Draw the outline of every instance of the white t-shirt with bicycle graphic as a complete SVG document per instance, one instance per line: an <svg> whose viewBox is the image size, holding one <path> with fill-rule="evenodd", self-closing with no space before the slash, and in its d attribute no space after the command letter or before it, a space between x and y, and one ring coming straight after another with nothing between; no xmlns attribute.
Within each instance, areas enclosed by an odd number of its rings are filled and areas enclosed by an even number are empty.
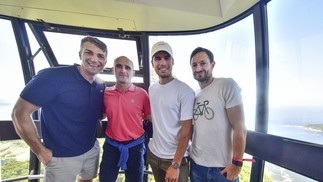
<svg viewBox="0 0 323 182"><path fill-rule="evenodd" d="M203 89L198 90L195 95L195 100L193 113L194 135L193 133L192 144L190 154L193 160L200 165L210 167L224 167L231 163L232 155L232 138L233 132L226 114L226 108L230 108L242 104L241 90L237 83L231 78L214 78L213 82L208 86Z"/></svg>

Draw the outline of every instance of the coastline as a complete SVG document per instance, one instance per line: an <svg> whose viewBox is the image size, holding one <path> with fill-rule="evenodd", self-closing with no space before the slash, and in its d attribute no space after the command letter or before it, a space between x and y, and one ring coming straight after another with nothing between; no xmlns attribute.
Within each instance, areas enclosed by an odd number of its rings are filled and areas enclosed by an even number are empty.
<svg viewBox="0 0 323 182"><path fill-rule="evenodd" d="M305 125L304 128L304 129L309 130L313 132L322 132L323 134L323 124L307 124L309 125Z"/></svg>

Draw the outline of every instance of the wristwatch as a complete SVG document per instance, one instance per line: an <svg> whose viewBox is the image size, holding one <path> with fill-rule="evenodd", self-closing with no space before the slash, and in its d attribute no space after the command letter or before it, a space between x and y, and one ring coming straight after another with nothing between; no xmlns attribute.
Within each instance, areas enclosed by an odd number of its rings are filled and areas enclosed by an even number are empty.
<svg viewBox="0 0 323 182"><path fill-rule="evenodd" d="M176 162L172 162L171 165L174 169L178 169L179 168L179 164Z"/></svg>

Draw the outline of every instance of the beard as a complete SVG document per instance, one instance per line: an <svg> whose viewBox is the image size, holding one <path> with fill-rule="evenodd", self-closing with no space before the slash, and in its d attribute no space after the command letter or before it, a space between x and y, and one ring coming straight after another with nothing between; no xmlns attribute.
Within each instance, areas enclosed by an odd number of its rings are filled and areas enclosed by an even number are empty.
<svg viewBox="0 0 323 182"><path fill-rule="evenodd" d="M158 76L161 78L168 78L172 76L171 74L159 74Z"/></svg>
<svg viewBox="0 0 323 182"><path fill-rule="evenodd" d="M202 71L198 73L195 72L194 75L194 79L198 81L199 82L204 82L208 81L211 77L212 76L208 74L208 71Z"/></svg>
<svg viewBox="0 0 323 182"><path fill-rule="evenodd" d="M161 71L157 69L155 69L156 74L161 78L168 78L172 76L171 69L169 69L165 71Z"/></svg>

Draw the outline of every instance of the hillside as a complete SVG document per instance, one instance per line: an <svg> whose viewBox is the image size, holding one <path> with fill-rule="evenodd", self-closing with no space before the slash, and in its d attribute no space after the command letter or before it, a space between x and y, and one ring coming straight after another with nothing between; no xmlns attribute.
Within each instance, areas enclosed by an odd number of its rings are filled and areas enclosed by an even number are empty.
<svg viewBox="0 0 323 182"><path fill-rule="evenodd" d="M323 132L323 124L309 124L304 126L307 128L315 131Z"/></svg>

